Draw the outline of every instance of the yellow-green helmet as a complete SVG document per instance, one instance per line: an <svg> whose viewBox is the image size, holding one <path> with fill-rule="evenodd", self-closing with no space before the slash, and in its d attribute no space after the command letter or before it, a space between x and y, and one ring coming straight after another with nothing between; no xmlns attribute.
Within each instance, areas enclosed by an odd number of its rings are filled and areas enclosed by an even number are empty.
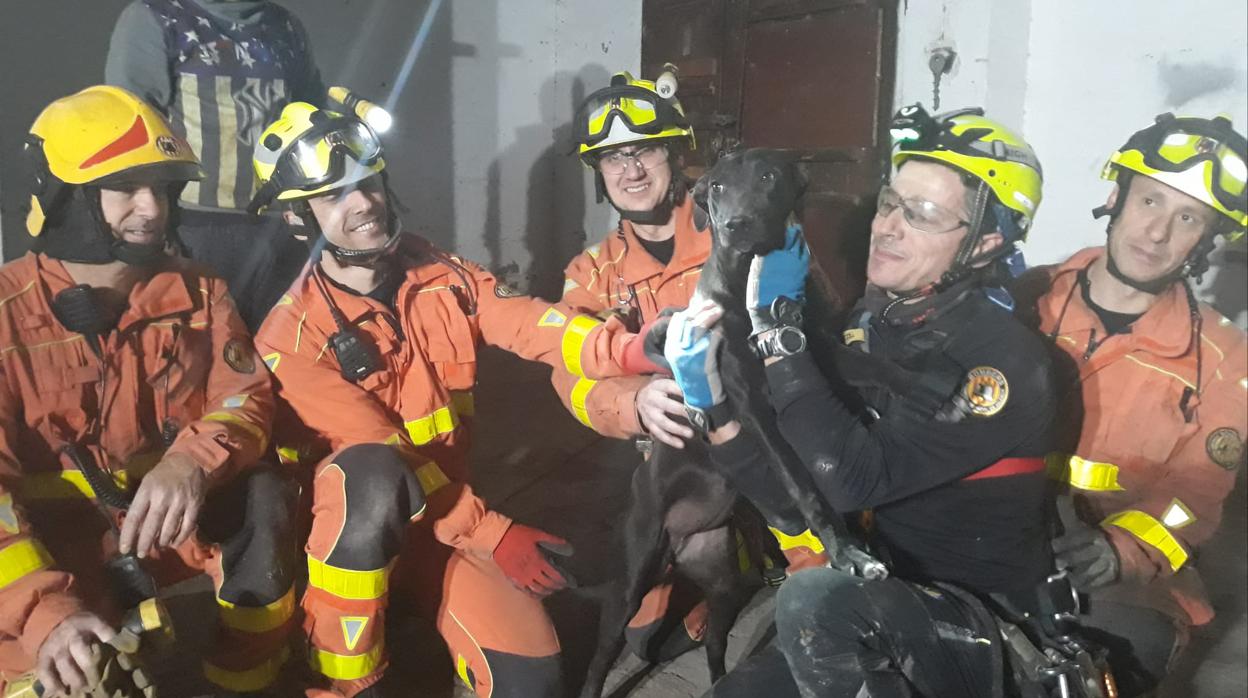
<svg viewBox="0 0 1248 698"><path fill-rule="evenodd" d="M259 183L258 190L249 207L254 212L276 200L285 201L304 199L363 180L383 171L385 167L380 140L372 129L359 118L318 108L305 102L293 102L285 106L280 117L261 132L254 149L253 164Z"/></svg>
<svg viewBox="0 0 1248 698"><path fill-rule="evenodd" d="M677 85L673 67L668 69L655 81L636 79L628 72L621 72L614 75L609 86L590 94L580 105L574 123L574 133L582 160L592 166L594 157L599 151L624 144L657 139L684 139L691 150L696 147L693 131L675 94Z"/></svg>
<svg viewBox="0 0 1248 698"><path fill-rule="evenodd" d="M1233 222L1237 229L1226 236L1232 240L1242 237L1248 220L1248 141L1233 129L1230 119L1224 116L1208 119L1189 117L1176 117L1169 112L1156 117L1154 124L1133 134L1128 141L1111 155L1101 173L1102 178L1113 181L1117 180L1120 169L1153 178L1210 206Z"/></svg>
<svg viewBox="0 0 1248 698"><path fill-rule="evenodd" d="M1042 199L1042 167L1032 148L1015 132L996 121L985 117L980 108L968 108L931 116L920 105L916 104L897 111L891 126L891 132L894 142L893 164L898 167L911 157L920 157L945 163L982 181L989 187L1001 204L1016 214L1016 224L1019 230L1018 240L1024 240Z"/></svg>

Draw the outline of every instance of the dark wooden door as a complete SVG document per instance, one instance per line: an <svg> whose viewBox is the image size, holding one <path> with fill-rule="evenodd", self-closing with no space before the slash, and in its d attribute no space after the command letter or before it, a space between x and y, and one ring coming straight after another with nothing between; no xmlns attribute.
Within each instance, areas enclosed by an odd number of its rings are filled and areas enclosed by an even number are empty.
<svg viewBox="0 0 1248 698"><path fill-rule="evenodd" d="M833 301L844 308L859 296L863 285L868 229L875 195L888 169L888 127L895 70L896 0L643 0L642 75L653 78L668 61L679 67L679 94L699 143L690 164L694 174L714 160L716 154L736 145L784 149L796 155L809 181L803 216L806 233L821 272L820 277Z"/></svg>

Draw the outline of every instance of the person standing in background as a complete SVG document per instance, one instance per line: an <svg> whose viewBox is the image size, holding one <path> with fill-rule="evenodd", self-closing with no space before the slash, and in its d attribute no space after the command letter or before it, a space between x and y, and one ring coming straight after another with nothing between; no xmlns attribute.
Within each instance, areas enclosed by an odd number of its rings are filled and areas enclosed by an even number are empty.
<svg viewBox="0 0 1248 698"><path fill-rule="evenodd" d="M325 101L325 90L302 24L291 12L270 0L136 0L121 13L113 32L105 68L105 82L134 92L167 116L177 134L187 140L202 162L206 177L183 190L178 234L190 257L206 264L225 279L248 328L254 331L305 263L308 254L279 216L253 217L244 212L255 190L251 162L256 138L290 101L304 101L319 105Z"/></svg>

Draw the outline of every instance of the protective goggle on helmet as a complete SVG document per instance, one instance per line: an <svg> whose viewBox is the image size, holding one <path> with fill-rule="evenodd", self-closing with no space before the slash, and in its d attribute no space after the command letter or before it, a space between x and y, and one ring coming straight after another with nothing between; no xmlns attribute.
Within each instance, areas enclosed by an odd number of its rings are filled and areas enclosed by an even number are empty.
<svg viewBox="0 0 1248 698"><path fill-rule="evenodd" d="M1155 179L1208 205L1233 221L1239 229L1227 237L1233 239L1243 236L1248 217L1248 141L1234 130L1229 119L1223 116L1212 119L1180 117L1167 113L1157 116L1154 124L1133 134L1125 144L1111 155L1101 173L1103 179L1116 180L1120 168Z"/></svg>
<svg viewBox="0 0 1248 698"><path fill-rule="evenodd" d="M587 164L602 150L619 145L655 139L686 138L690 147L694 147L693 131L675 94L677 84L672 68L654 81L637 79L627 72L618 73L612 77L611 84L589 95L582 103L576 114L573 127L580 155Z"/></svg>

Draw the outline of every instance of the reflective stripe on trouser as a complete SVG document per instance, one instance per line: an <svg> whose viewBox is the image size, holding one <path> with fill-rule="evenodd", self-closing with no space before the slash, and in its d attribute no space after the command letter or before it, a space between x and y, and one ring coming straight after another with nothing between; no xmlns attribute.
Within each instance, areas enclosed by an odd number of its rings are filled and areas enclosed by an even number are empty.
<svg viewBox="0 0 1248 698"><path fill-rule="evenodd" d="M1066 482L1075 488L1086 491L1102 492L1123 490L1117 479L1119 469L1115 464L1087 460L1077 455L1068 455L1054 452L1045 457L1048 478L1061 482Z"/></svg>
<svg viewBox="0 0 1248 698"><path fill-rule="evenodd" d="M1111 525L1126 530L1142 542L1159 551L1168 561L1172 570L1176 572L1189 560L1189 554L1182 544L1161 521L1144 512L1136 510L1127 510L1110 515L1103 520L1102 525Z"/></svg>
<svg viewBox="0 0 1248 698"><path fill-rule="evenodd" d="M51 556L41 543L33 539L26 538L15 541L0 550L0 590L5 587L32 573L49 568L54 564Z"/></svg>
<svg viewBox="0 0 1248 698"><path fill-rule="evenodd" d="M209 681L226 690L239 693L260 691L272 685L289 656L288 638L294 621L295 596L293 587L297 550L294 531L294 492L291 484L280 477L274 469L265 467L247 471L212 503L210 517L237 517L241 511L245 517L238 532L220 544L219 573L215 575L219 621L214 646L203 662L204 675ZM211 535L212 524L205 521L204 531Z"/></svg>
<svg viewBox="0 0 1248 698"><path fill-rule="evenodd" d="M412 521L425 510L421 476L409 466L394 448L379 444L352 446L335 455L319 469L313 481L313 523L307 546L308 588L301 604L305 611L304 629L309 641L308 663L315 671L332 680L336 690L350 697L379 680L388 662L383 644L390 571Z"/></svg>

